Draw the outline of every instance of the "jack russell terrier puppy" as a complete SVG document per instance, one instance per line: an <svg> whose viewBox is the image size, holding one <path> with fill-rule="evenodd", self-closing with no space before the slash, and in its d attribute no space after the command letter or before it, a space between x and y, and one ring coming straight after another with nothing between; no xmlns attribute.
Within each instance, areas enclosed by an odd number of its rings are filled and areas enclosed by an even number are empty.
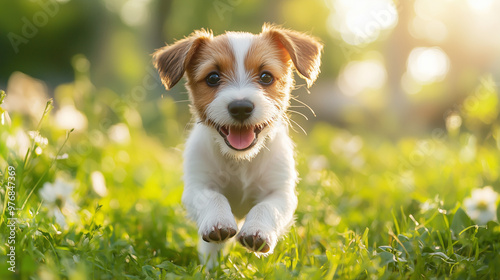
<svg viewBox="0 0 500 280"><path fill-rule="evenodd" d="M210 268L216 264L218 252L223 248L224 243L237 234L236 239L250 251L265 255L272 253L279 239L293 223L297 200L295 186L298 179L294 158L294 145L288 135L289 118L287 111L290 101L290 93L294 87L293 68L311 86L319 75L322 46L317 39L305 34L275 26L265 24L260 34L230 32L214 37L212 33L205 30L196 31L187 37L157 50L152 57L166 90L170 89L185 75L192 113L196 121L187 141L184 154L184 189L182 201L189 215L198 225L200 237L199 252L201 261ZM240 229L235 219L245 220Z"/></svg>

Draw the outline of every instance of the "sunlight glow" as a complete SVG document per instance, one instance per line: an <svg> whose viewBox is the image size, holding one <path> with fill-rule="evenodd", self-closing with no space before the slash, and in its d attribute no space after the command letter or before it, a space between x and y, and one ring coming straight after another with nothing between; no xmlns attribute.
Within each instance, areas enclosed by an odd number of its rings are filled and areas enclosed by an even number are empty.
<svg viewBox="0 0 500 280"><path fill-rule="evenodd" d="M340 34L343 40L350 45L359 45L369 43L375 41L379 36L381 31L387 30L392 28L398 23L398 15L397 8L391 0L333 0L334 11L330 16L330 27Z"/></svg>
<svg viewBox="0 0 500 280"><path fill-rule="evenodd" d="M412 36L419 39L426 39L433 43L440 43L446 40L448 33L448 29L446 25L442 22L438 20L430 19L425 19L419 16L415 16L413 20L409 23L409 31Z"/></svg>
<svg viewBox="0 0 500 280"><path fill-rule="evenodd" d="M355 61L351 62L344 68L339 77L339 87L344 94L348 96L354 96L368 89L379 89L387 82L387 75L385 67L379 60L366 60L364 61Z"/></svg>
<svg viewBox="0 0 500 280"><path fill-rule="evenodd" d="M429 48L419 47L412 50L407 61L407 66L408 72L414 80L422 84L427 84L443 80L449 70L450 64L449 58L442 49L435 47Z"/></svg>
<svg viewBox="0 0 500 280"><path fill-rule="evenodd" d="M418 39L426 39L434 43L441 43L448 37L448 27L442 20L446 20L449 9L449 3L445 1L423 0L416 0L414 4L415 17L409 22L409 31L412 36Z"/></svg>
<svg viewBox="0 0 500 280"><path fill-rule="evenodd" d="M494 1L492 0L467 0L467 4L474 10L480 12L485 12L489 11L492 6Z"/></svg>
<svg viewBox="0 0 500 280"><path fill-rule="evenodd" d="M149 0L128 0L122 7L120 13L121 18L124 23L130 26L137 26L141 25L145 23L148 16L148 8Z"/></svg>
<svg viewBox="0 0 500 280"><path fill-rule="evenodd" d="M422 0L416 0L414 3L414 10L416 15L422 18L427 20L443 18L449 11L449 1Z"/></svg>

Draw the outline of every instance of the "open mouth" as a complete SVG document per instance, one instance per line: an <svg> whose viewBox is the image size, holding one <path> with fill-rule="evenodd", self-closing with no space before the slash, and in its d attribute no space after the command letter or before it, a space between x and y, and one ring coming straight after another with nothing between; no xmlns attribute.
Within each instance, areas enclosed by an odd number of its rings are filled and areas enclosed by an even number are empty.
<svg viewBox="0 0 500 280"><path fill-rule="evenodd" d="M259 124L261 125L245 126L239 126L225 125L216 127L219 133L224 139L225 143L231 148L238 151L244 151L249 149L253 147L257 142L258 136L261 131L265 128L266 124Z"/></svg>

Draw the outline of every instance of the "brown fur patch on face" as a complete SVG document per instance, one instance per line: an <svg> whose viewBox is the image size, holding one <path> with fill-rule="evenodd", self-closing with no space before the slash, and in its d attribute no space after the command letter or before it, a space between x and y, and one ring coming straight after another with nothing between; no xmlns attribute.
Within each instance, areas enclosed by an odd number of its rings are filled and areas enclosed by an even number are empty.
<svg viewBox="0 0 500 280"><path fill-rule="evenodd" d="M227 36L222 35L214 38L201 46L193 57L192 61L186 70L187 78L187 82L186 86L190 89L190 97L193 103L194 114L199 117L202 122L206 122L206 108L214 99L218 90L224 86L225 81L228 81L234 74L234 67L235 59ZM211 72L216 72L220 75L221 83L219 86L212 87L206 84L206 78Z"/></svg>
<svg viewBox="0 0 500 280"><path fill-rule="evenodd" d="M254 83L260 86L262 90L266 93L266 96L273 100L280 111L283 112L288 108L290 92L293 86L292 68L292 64L288 53L269 37L260 35L261 36L256 36L245 58L245 68L252 78ZM274 78L274 82L269 85L263 85L259 83L260 75L264 72L269 72Z"/></svg>

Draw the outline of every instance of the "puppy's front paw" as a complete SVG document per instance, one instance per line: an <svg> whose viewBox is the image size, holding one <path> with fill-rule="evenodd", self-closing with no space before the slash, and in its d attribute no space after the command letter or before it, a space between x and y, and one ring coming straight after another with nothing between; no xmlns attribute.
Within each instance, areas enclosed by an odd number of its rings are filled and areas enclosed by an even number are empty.
<svg viewBox="0 0 500 280"><path fill-rule="evenodd" d="M278 235L273 229L266 226L262 223L254 220L247 220L240 231L238 235L238 241L245 247L251 251L258 253L272 253L277 242Z"/></svg>
<svg viewBox="0 0 500 280"><path fill-rule="evenodd" d="M233 227L227 226L216 225L211 228L211 230L207 231L206 232L202 234L202 239L207 242L223 242L232 237L236 235L236 231Z"/></svg>
<svg viewBox="0 0 500 280"><path fill-rule="evenodd" d="M270 251L271 247L270 248L271 242L269 238L264 236L261 232L257 231L256 233L248 235L242 234L239 235L238 240L240 243L248 249L254 252L263 253L267 253Z"/></svg>

